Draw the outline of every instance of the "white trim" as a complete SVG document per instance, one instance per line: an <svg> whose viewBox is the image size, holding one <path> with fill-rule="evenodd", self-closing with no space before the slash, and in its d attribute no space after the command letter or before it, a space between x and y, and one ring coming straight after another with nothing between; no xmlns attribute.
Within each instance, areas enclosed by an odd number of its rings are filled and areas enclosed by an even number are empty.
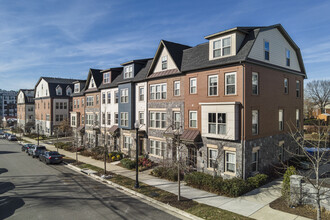
<svg viewBox="0 0 330 220"><path fill-rule="evenodd" d="M211 102L207 103L199 103L199 105L237 105L241 103L239 102Z"/></svg>
<svg viewBox="0 0 330 220"><path fill-rule="evenodd" d="M218 96L218 94L219 92L218 93L219 87L219 80L217 79L219 79L218 75L208 75L208 96ZM217 85L216 87L217 89L216 90L216 94L215 95L211 95L210 92L210 78L212 77L216 77L216 81Z"/></svg>
<svg viewBox="0 0 330 220"><path fill-rule="evenodd" d="M230 73L225 73L225 95L237 95L237 72L228 72ZM227 91L227 82L226 77L229 75L235 75L235 93L233 94L228 94Z"/></svg>

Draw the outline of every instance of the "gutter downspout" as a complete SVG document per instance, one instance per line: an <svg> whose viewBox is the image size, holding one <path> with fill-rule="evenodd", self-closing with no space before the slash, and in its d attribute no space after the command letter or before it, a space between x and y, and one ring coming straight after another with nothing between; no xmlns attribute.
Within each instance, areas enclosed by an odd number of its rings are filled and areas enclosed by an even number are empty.
<svg viewBox="0 0 330 220"><path fill-rule="evenodd" d="M242 65L243 69L242 80L243 94L242 109L243 107L242 122L242 156L242 172L243 172L242 176L245 181L246 178L246 174L245 169L246 171L245 164L245 132L244 134L245 128L245 94L245 80L244 82L245 76L245 64L242 64L241 60L240 63Z"/></svg>

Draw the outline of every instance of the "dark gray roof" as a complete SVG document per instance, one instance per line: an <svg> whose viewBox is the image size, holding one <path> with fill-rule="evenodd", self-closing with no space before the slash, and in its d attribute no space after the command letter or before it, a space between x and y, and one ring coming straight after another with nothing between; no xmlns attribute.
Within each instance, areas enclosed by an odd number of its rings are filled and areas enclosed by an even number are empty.
<svg viewBox="0 0 330 220"><path fill-rule="evenodd" d="M86 80L79 80L80 84L81 84L80 87L80 92L76 93L74 93L74 90L71 96L72 97L74 97L83 96L85 91ZM75 82L76 83L79 81Z"/></svg>
<svg viewBox="0 0 330 220"><path fill-rule="evenodd" d="M64 78L48 77L40 77L49 83L54 83L67 84L71 84L75 81L79 81L79 79L74 79Z"/></svg>
<svg viewBox="0 0 330 220"><path fill-rule="evenodd" d="M92 69L92 67L89 71L89 72L85 86L85 92L94 91L98 91L98 89L101 84L103 80L103 74L102 74L100 69ZM92 76L93 76L96 87L96 89L88 89L89 83Z"/></svg>
<svg viewBox="0 0 330 220"><path fill-rule="evenodd" d="M182 60L183 51L186 49L192 48L189 46L172 42L164 40L162 40L164 44L172 58L179 70L181 70Z"/></svg>
<svg viewBox="0 0 330 220"><path fill-rule="evenodd" d="M68 97L66 94L66 88L68 87L72 88L71 89L73 93L73 82L75 81L79 81L80 80L76 79L60 78L48 77L40 77L40 78L35 87L35 89L40 82L43 78L48 84L49 88L49 96L52 97ZM56 87L59 87L57 86L61 86L62 90L62 95L56 95Z"/></svg>
<svg viewBox="0 0 330 220"><path fill-rule="evenodd" d="M19 95L20 91L22 91L24 95L25 102L26 104L30 104L34 103L34 89L20 89L18 93L17 92L17 96ZM17 101L17 98L16 99Z"/></svg>
<svg viewBox="0 0 330 220"><path fill-rule="evenodd" d="M111 83L106 83L105 85L102 81L102 83L99 88L99 89L103 89L117 87L119 81L123 80L123 67L118 67L114 68L111 68L105 71L105 70L100 72L103 72L101 73L112 71L114 70L115 71L118 73L119 70L120 72L120 74L116 74L115 78L112 79Z"/></svg>
<svg viewBox="0 0 330 220"><path fill-rule="evenodd" d="M149 59L145 66L137 73L133 80L133 82L137 82L144 81L146 78L148 74L148 72L153 61L153 59Z"/></svg>

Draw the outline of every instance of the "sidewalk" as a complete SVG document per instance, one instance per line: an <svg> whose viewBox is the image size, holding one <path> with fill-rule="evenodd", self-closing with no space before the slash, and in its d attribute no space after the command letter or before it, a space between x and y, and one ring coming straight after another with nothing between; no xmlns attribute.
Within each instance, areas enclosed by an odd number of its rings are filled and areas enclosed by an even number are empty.
<svg viewBox="0 0 330 220"><path fill-rule="evenodd" d="M201 190L190 187L189 186L181 185L181 196L188 198L200 203L215 207L249 217L257 219L278 220L303 220L308 218L306 218L276 210L269 207L269 203L280 197L280 187L281 181L274 181L260 188L254 190L238 198L232 198L221 196ZM172 193L177 195L178 186L177 183L162 179L149 175L149 171L139 172L139 181ZM111 163L107 163L107 170L117 174L133 179L135 179L135 171L131 171ZM104 169L104 162L92 159L92 158L79 155L78 158L79 161L99 167ZM76 158L76 154L59 149L59 152L71 158ZM48 149L56 151L56 147L54 145L44 144ZM24 137L27 140L33 143L37 143L35 140Z"/></svg>

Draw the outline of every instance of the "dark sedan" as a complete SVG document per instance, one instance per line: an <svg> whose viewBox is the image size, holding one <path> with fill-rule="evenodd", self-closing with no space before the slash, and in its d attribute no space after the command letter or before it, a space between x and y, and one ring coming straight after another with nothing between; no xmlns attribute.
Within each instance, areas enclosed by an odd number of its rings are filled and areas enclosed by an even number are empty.
<svg viewBox="0 0 330 220"><path fill-rule="evenodd" d="M44 152L45 153L39 155L39 160L42 161L47 164L58 164L62 162L63 160L63 156L57 152L55 151L48 151Z"/></svg>
<svg viewBox="0 0 330 220"><path fill-rule="evenodd" d="M21 149L22 151L27 152L28 149L32 146L34 145L32 144L26 144L22 146Z"/></svg>

